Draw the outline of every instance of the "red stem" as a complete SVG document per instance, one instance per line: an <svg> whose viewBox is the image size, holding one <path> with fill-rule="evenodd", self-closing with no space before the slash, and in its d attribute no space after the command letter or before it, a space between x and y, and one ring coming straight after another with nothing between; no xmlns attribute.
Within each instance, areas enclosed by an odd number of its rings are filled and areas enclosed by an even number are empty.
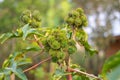
<svg viewBox="0 0 120 80"><path fill-rule="evenodd" d="M104 80L92 74L87 73L76 69L69 68L69 71L72 72L76 72L82 75L83 75L93 78L97 80Z"/></svg>
<svg viewBox="0 0 120 80"><path fill-rule="evenodd" d="M72 80L72 75L70 74L67 75L67 80ZM67 72L71 72L69 68L67 68Z"/></svg>
<svg viewBox="0 0 120 80"><path fill-rule="evenodd" d="M38 36L34 35L35 40L38 45L43 49L44 47L41 42L39 42L37 37Z"/></svg>
<svg viewBox="0 0 120 80"><path fill-rule="evenodd" d="M23 72L26 72L30 70L34 69L40 65L41 64L47 61L51 60L51 57L50 57L46 59L42 61L41 61L38 63L29 68L24 70Z"/></svg>
<svg viewBox="0 0 120 80"><path fill-rule="evenodd" d="M68 55L68 59L66 61L67 69L66 70L69 74L71 72L69 68L70 64L70 57ZM67 75L67 80L72 80L72 75L70 74Z"/></svg>

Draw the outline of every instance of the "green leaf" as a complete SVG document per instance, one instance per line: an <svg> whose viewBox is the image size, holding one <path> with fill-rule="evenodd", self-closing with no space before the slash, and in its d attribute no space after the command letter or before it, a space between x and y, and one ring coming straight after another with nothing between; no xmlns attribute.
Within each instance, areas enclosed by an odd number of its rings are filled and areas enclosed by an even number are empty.
<svg viewBox="0 0 120 80"><path fill-rule="evenodd" d="M102 74L106 74L107 72L115 68L119 65L120 65L120 51L117 52L117 53L106 60L103 66L102 73Z"/></svg>
<svg viewBox="0 0 120 80"><path fill-rule="evenodd" d="M5 75L0 75L0 80L3 80L4 76Z"/></svg>
<svg viewBox="0 0 120 80"><path fill-rule="evenodd" d="M2 69L0 69L0 80L2 80L4 76L4 73Z"/></svg>
<svg viewBox="0 0 120 80"><path fill-rule="evenodd" d="M22 52L14 52L14 53L9 55L9 58L5 60L2 66L2 68L9 67L14 67L15 69L16 65L17 67L16 62L18 58L22 59L24 57L20 57L24 55L23 54Z"/></svg>
<svg viewBox="0 0 120 80"><path fill-rule="evenodd" d="M98 53L98 51L92 48L91 47L88 42L84 42L84 44L83 44L85 48L85 52L91 55L96 54L94 53Z"/></svg>
<svg viewBox="0 0 120 80"><path fill-rule="evenodd" d="M28 34L28 30L30 29L29 24L25 24L27 25L24 25L22 29L23 35L23 40L25 40L25 38L26 38Z"/></svg>
<svg viewBox="0 0 120 80"><path fill-rule="evenodd" d="M18 77L22 80L28 80L26 76L23 72L22 69L19 68L15 69L11 68L11 71Z"/></svg>
<svg viewBox="0 0 120 80"><path fill-rule="evenodd" d="M112 70L111 71L110 73L107 73L107 79L110 80L120 80L120 64L119 66Z"/></svg>
<svg viewBox="0 0 120 80"><path fill-rule="evenodd" d="M21 27L20 29L17 29L14 33L13 31L14 37L21 37L23 34Z"/></svg>
<svg viewBox="0 0 120 80"><path fill-rule="evenodd" d="M32 28L28 30L28 35L32 34L41 35L36 28Z"/></svg>
<svg viewBox="0 0 120 80"><path fill-rule="evenodd" d="M4 79L5 80L10 80L10 75L5 74Z"/></svg>
<svg viewBox="0 0 120 80"><path fill-rule="evenodd" d="M11 66L10 67L15 70L17 68L17 64L14 60L12 63L11 61Z"/></svg>
<svg viewBox="0 0 120 80"><path fill-rule="evenodd" d="M25 40L27 36L31 35L32 34L40 35L40 34L36 28L32 28L28 25L30 24L25 24L27 25L24 25L22 29L23 35L23 40Z"/></svg>
<svg viewBox="0 0 120 80"><path fill-rule="evenodd" d="M32 63L31 59L29 58L24 58L24 59L17 61L17 65L19 66L27 64Z"/></svg>
<svg viewBox="0 0 120 80"><path fill-rule="evenodd" d="M10 76L11 72L10 70L5 68L6 69L2 69L2 73L3 73L5 74L1 77L2 79L3 80L4 77L4 80L10 80Z"/></svg>
<svg viewBox="0 0 120 80"><path fill-rule="evenodd" d="M27 51L37 51L42 49L38 46L32 46L28 47L25 49L22 50L26 52Z"/></svg>
<svg viewBox="0 0 120 80"><path fill-rule="evenodd" d="M3 63L2 68L9 66L10 62L9 63L9 59L6 59Z"/></svg>
<svg viewBox="0 0 120 80"><path fill-rule="evenodd" d="M0 40L1 44L5 42L7 40L13 36L13 33L5 33L0 36Z"/></svg>
<svg viewBox="0 0 120 80"><path fill-rule="evenodd" d="M0 40L1 44L5 42L7 40L11 38L21 37L22 36L22 32L21 29L17 29L17 31L13 32L10 33L10 32L2 34L0 37Z"/></svg>

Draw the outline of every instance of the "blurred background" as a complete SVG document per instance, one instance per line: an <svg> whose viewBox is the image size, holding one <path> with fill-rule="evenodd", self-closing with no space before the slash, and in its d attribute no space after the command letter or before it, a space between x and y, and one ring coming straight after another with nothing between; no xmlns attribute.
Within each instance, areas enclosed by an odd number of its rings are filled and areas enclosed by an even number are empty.
<svg viewBox="0 0 120 80"><path fill-rule="evenodd" d="M15 30L21 26L20 23L20 16L22 12L23 11L27 9L34 10L39 10L41 14L42 20L42 25L43 27L56 26L61 26L63 22L64 24L64 19L69 12L69 11L77 8L80 7L84 9L85 13L87 16L89 23L88 27L86 28L85 29L89 36L89 43L100 52L98 54L93 56L85 55L84 50L81 46L80 50L72 57L73 59L72 63L76 63L83 67L90 73L92 73L96 75L101 72L102 65L107 58L114 54L119 50L120 50L120 0L0 0L0 34L2 34L4 32L10 32ZM18 50L22 49L22 47L26 45L24 41L23 43L20 39L13 39L8 41L3 44L0 44L0 67L5 59L7 58L9 54L16 50ZM39 80L43 79L45 80L49 80L51 74L47 73L53 71L55 67L53 67L54 63L48 63L48 62L41 65L36 69L27 73L26 73L29 80ZM42 55L34 57L33 61L33 65L34 64L45 58L45 55ZM33 56L35 53L34 54L30 52L28 56ZM32 64L28 66L28 67L32 65Z"/></svg>

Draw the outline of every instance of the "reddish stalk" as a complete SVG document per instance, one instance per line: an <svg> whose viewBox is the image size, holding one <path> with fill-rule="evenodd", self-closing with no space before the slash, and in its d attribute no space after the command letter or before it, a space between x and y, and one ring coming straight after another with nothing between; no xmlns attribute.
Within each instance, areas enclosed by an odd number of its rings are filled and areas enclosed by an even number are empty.
<svg viewBox="0 0 120 80"><path fill-rule="evenodd" d="M45 59L42 61L41 61L38 63L29 68L24 70L23 72L26 72L36 68L37 67L41 64L52 59L51 58L50 56L49 58Z"/></svg>
<svg viewBox="0 0 120 80"><path fill-rule="evenodd" d="M83 75L93 78L97 80L102 80L102 79L92 74L87 73L76 69L69 68L70 72L76 72L82 75Z"/></svg>
<svg viewBox="0 0 120 80"><path fill-rule="evenodd" d="M35 34L34 37L36 42L40 47L41 48L43 49L44 47L40 41L39 43L37 36Z"/></svg>
<svg viewBox="0 0 120 80"><path fill-rule="evenodd" d="M13 72L10 77L10 80L15 80L15 74Z"/></svg>
<svg viewBox="0 0 120 80"><path fill-rule="evenodd" d="M66 70L69 74L71 72L69 68L70 64L70 57L68 55L68 59L66 61L67 69ZM72 75L70 74L67 75L67 80L72 80Z"/></svg>

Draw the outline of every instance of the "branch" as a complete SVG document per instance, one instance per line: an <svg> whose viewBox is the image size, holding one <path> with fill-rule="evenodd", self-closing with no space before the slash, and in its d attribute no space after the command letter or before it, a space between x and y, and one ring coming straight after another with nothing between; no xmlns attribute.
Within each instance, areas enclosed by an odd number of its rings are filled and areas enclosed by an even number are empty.
<svg viewBox="0 0 120 80"><path fill-rule="evenodd" d="M37 37L38 36L34 35L35 40L39 46L43 49L45 47L42 45L43 44L39 42Z"/></svg>
<svg viewBox="0 0 120 80"><path fill-rule="evenodd" d="M38 63L29 68L24 70L23 72L26 72L30 70L34 69L40 65L41 64L52 59L51 58L50 56L49 58L45 59L42 61L41 61Z"/></svg>
<svg viewBox="0 0 120 80"><path fill-rule="evenodd" d="M85 72L75 69L70 68L68 69L72 72L76 72L79 73L83 75L85 75L89 77L93 78L97 80L104 80L92 74L89 74Z"/></svg>
<svg viewBox="0 0 120 80"><path fill-rule="evenodd" d="M13 72L10 76L10 80L15 80L15 74Z"/></svg>
<svg viewBox="0 0 120 80"><path fill-rule="evenodd" d="M66 64L67 68L66 71L69 72L70 72L69 65L70 67L70 57L69 54L66 60ZM72 80L72 75L70 74L67 75L67 80Z"/></svg>

